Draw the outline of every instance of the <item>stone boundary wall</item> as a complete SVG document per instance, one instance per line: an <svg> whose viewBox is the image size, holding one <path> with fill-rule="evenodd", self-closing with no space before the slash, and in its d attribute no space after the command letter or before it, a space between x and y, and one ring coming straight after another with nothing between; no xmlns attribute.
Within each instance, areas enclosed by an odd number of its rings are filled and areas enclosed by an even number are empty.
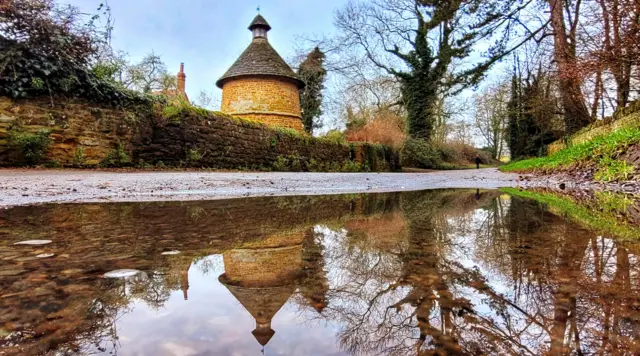
<svg viewBox="0 0 640 356"><path fill-rule="evenodd" d="M64 167L96 167L110 155L125 153L130 165L141 166L155 165L181 167L201 167L219 169L247 169L289 171L396 171L400 169L398 152L386 146L364 143L344 144L321 138L316 138L287 129L271 128L264 124L192 107L166 107L163 113L151 114L144 118L128 111L96 106L80 100L63 100L47 97L19 100L0 97L0 166L6 167L20 165L19 152L9 146L10 131L18 129L22 132L33 133L44 130L50 132L51 143L48 148L45 164Z"/></svg>
<svg viewBox="0 0 640 356"><path fill-rule="evenodd" d="M624 108L617 110L612 116L594 123L581 130L567 139L565 138L554 142L548 146L548 154L550 155L568 147L569 146L579 144L590 140L596 137L610 133L622 128L633 128L640 127L640 100L636 100Z"/></svg>
<svg viewBox="0 0 640 356"><path fill-rule="evenodd" d="M131 150L133 146L132 142L139 134L139 126L134 115L124 111L90 105L80 100L62 100L47 97L24 100L15 100L0 96L0 166L9 166L18 164L15 156L8 145L9 132L19 127L25 132L34 133L44 129L51 132L50 137L52 141L47 154L48 160L56 165L67 166L74 165L74 160L81 147L82 155L82 165L93 166L98 165L106 155L116 147L119 143L123 145L125 150Z"/></svg>
<svg viewBox="0 0 640 356"><path fill-rule="evenodd" d="M165 165L205 167L223 169L247 169L289 171L395 171L400 169L398 153L386 146L365 143L343 144L320 138L316 138L285 129L270 128L263 124L237 118L228 115L189 108L185 108L165 124L154 127L151 136L145 139L133 155L148 164L157 165L161 162Z"/></svg>

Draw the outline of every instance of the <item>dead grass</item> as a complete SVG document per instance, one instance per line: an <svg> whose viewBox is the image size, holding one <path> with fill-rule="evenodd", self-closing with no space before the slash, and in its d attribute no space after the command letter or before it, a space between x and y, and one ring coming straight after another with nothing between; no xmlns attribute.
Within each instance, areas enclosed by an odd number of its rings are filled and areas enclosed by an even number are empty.
<svg viewBox="0 0 640 356"><path fill-rule="evenodd" d="M347 141L354 142L366 142L378 144L383 144L398 149L402 147L407 137L405 131L404 122L401 117L390 112L380 112L375 114L373 118L367 123L360 127L348 129L345 133L345 137Z"/></svg>

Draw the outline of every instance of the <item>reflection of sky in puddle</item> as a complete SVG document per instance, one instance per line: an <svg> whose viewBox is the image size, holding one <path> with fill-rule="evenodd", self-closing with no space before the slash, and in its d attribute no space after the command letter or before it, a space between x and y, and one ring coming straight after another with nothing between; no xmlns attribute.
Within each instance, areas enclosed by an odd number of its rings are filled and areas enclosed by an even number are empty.
<svg viewBox="0 0 640 356"><path fill-rule="evenodd" d="M122 316L117 322L118 346L118 354L126 355L260 355L261 347L250 333L255 327L255 320L219 281L217 277L224 272L221 254L206 258L191 266L189 273L189 298L185 301L181 290L171 292L171 296L162 308L155 310L150 308L143 302L134 298L130 306L132 311ZM335 334L340 328L324 321L312 322L303 322L316 317L299 313L313 313L313 310L302 310L292 302L291 298L273 318L272 326L276 333L265 348L265 355L341 355L335 339ZM212 267L204 274L202 268L205 264ZM108 348L105 354L112 350Z"/></svg>

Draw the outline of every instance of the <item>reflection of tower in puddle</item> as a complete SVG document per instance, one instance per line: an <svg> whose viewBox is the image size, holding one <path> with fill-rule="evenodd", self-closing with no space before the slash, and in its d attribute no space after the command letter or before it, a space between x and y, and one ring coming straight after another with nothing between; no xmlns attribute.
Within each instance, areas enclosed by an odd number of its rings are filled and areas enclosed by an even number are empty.
<svg viewBox="0 0 640 356"><path fill-rule="evenodd" d="M301 269L302 259L302 243L306 233L298 231L276 234L260 240L244 244L238 248L223 253L225 272L218 279L234 296L252 316L255 320L256 326L252 333L256 339L262 346L266 345L275 333L271 326L272 319L294 292L296 278Z"/></svg>

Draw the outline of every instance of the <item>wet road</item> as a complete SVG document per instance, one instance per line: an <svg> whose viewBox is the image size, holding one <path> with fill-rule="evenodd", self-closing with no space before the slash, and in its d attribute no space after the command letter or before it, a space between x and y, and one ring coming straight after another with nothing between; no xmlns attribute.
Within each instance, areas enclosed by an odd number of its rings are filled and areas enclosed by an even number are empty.
<svg viewBox="0 0 640 356"><path fill-rule="evenodd" d="M14 169L0 170L0 207L5 207L54 202L95 202L116 201L120 202L149 201L205 200L251 196L309 195L347 193L405 191L444 188L479 188L488 189L519 186L518 175L502 173L493 168L476 170L442 171L423 173L328 173L230 172L118 172L75 170L22 170Z"/></svg>

